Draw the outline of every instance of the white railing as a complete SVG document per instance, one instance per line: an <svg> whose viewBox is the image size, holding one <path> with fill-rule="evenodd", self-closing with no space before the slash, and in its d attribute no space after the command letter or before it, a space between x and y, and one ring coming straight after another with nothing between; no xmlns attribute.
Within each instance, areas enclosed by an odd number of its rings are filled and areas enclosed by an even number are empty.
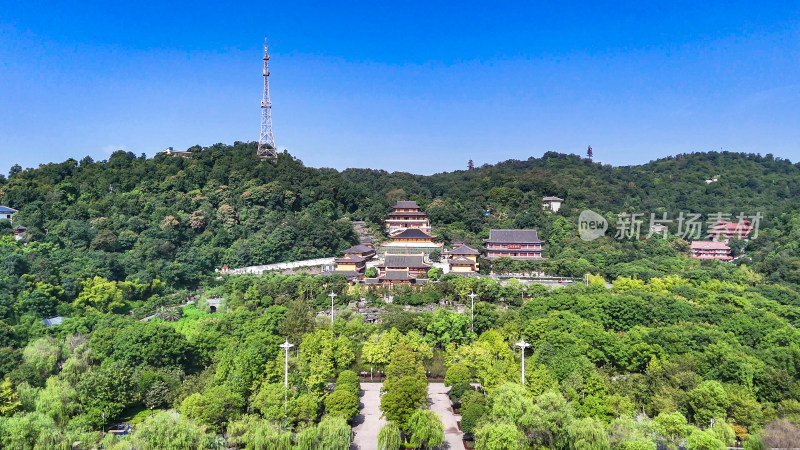
<svg viewBox="0 0 800 450"><path fill-rule="evenodd" d="M308 260L270 264L266 265L252 266L230 269L223 271L217 270L218 273L231 275L254 274L259 275L265 272L280 270L285 270L305 267L328 266L334 265L334 257L328 258L320 258Z"/></svg>

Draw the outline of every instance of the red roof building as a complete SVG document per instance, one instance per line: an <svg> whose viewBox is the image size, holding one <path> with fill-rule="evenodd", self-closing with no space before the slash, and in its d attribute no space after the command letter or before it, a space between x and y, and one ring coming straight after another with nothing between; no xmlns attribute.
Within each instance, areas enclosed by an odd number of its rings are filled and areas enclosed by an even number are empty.
<svg viewBox="0 0 800 450"><path fill-rule="evenodd" d="M732 259L731 250L725 243L717 241L693 241L690 246L691 248L691 256L692 258L704 260L709 259L715 259L725 261L729 261Z"/></svg>
<svg viewBox="0 0 800 450"><path fill-rule="evenodd" d="M721 221L709 229L708 233L712 240L721 241L728 243L730 240L735 238L744 240L748 239L750 233L753 229L749 220L744 220L737 223Z"/></svg>

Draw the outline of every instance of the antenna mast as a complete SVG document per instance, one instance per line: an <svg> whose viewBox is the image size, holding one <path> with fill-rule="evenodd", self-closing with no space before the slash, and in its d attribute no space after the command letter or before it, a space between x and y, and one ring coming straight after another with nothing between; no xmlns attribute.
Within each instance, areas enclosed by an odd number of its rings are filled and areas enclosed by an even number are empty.
<svg viewBox="0 0 800 450"><path fill-rule="evenodd" d="M263 160L268 159L275 160L277 157L277 152L273 136L271 114L271 104L269 90L269 69L268 67L269 57L267 49L267 41L265 37L263 62L264 60L263 70L264 84L263 95L261 103L261 129L257 152L257 156Z"/></svg>

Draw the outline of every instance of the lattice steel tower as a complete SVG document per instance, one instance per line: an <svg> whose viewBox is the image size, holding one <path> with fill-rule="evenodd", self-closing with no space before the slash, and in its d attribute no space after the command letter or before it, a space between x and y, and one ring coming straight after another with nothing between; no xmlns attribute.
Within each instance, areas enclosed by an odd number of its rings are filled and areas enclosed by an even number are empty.
<svg viewBox="0 0 800 450"><path fill-rule="evenodd" d="M268 67L269 59L267 48L267 41L265 36L263 64L263 70L264 84L263 95L261 103L261 129L257 152L257 156L262 159L270 159L275 160L277 157L277 150L275 144L272 130L271 109L271 104L269 90L269 76L270 72Z"/></svg>

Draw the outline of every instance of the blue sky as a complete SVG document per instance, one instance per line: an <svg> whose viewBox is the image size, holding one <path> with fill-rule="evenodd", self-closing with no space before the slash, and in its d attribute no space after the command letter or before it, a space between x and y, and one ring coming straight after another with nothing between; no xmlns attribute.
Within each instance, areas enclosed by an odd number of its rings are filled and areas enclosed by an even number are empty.
<svg viewBox="0 0 800 450"><path fill-rule="evenodd" d="M135 2L86 2L79 4L40 2L0 2L0 172L17 163L25 167L89 155L103 160L116 148L150 156L171 145L176 148L259 139L262 40L266 34L270 40L274 131L276 143L312 167L366 167L427 173L464 168L470 158L478 164L539 156L547 150L583 154L591 144L597 160L615 165L635 164L679 153L722 149L775 155L798 162L800 151L800 2L613 2L413 2L236 2L232 4L175 1L143 6Z"/></svg>

